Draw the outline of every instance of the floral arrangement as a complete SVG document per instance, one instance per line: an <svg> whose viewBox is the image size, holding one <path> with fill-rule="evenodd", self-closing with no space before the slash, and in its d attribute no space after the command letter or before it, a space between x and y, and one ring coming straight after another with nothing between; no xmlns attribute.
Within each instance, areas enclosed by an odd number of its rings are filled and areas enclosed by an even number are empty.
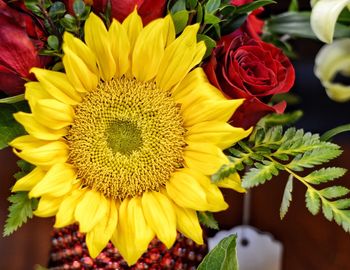
<svg viewBox="0 0 350 270"><path fill-rule="evenodd" d="M280 210L281 219L286 215L292 198L292 189L295 182L306 185L306 207L314 215L321 211L328 220L333 220L346 231L350 231L350 199L344 197L350 190L338 184L319 189L319 185L336 179L347 173L345 168L327 167L326 163L342 154L340 146L331 142L332 137L349 128L342 126L320 136L290 126L302 116L300 111L285 113L287 94L293 86L295 75L293 66L287 55L291 55L288 44L281 36L285 33L282 27L299 17L300 26L288 28L290 37L315 37L310 26L321 40L331 42L334 32L337 37L345 33L335 27L338 15L350 2L340 0L336 10L329 7L331 1L318 0L310 15L297 11L297 1L291 1L290 12L270 18L265 22L259 17L271 0L241 0L105 1L71 0L61 1L39 0L11 1L0 0L0 96L0 149L10 146L19 158L19 169L9 200L11 204L3 235L10 235L34 215L41 217L55 217L55 229L78 223L80 232L86 235L86 243L90 256L95 259L111 241L129 266L134 266L156 236L168 249L173 245L178 231L198 244L203 244L203 226L219 228L211 212L223 211L228 207L219 188L229 188L241 192L266 182L283 171L289 174ZM343 101L350 99L348 87L331 82L338 71L348 74L348 39L343 39L326 46L317 57L315 71L332 99ZM234 249L235 237L228 237L204 259L197 269L239 269L233 252L221 252ZM349 17L346 9L340 20ZM313 172L303 172L312 167Z"/></svg>

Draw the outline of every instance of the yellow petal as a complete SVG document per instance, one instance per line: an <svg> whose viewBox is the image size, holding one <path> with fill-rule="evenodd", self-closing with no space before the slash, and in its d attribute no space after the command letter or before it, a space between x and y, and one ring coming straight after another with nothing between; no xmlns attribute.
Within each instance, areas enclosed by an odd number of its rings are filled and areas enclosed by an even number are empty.
<svg viewBox="0 0 350 270"><path fill-rule="evenodd" d="M32 109L33 115L36 121L45 126L52 129L59 130L72 124L74 117L74 112L73 108L69 105L65 104L54 99L42 99L37 101Z"/></svg>
<svg viewBox="0 0 350 270"><path fill-rule="evenodd" d="M166 38L166 46L169 46L175 39L175 27L172 18L170 14L168 14L164 19L165 27L163 28L164 34L164 35Z"/></svg>
<svg viewBox="0 0 350 270"><path fill-rule="evenodd" d="M62 59L64 67L65 67L65 71L70 82L78 92L87 92L92 90L96 88L98 83L98 79L97 73L93 73L88 67L82 59L71 50L68 46L64 46L63 49L65 54Z"/></svg>
<svg viewBox="0 0 350 270"><path fill-rule="evenodd" d="M9 143L10 146L19 150L30 149L40 147L48 143L48 141L41 140L34 137L30 135L26 135L18 137Z"/></svg>
<svg viewBox="0 0 350 270"><path fill-rule="evenodd" d="M117 233L113 238L112 241L116 242L116 246L124 258L128 263L130 265L134 264L147 249L149 242L153 239L155 234L149 227L146 222L142 209L141 199L139 197L135 197L125 202L123 201L121 206L120 211L119 223Z"/></svg>
<svg viewBox="0 0 350 270"><path fill-rule="evenodd" d="M113 234L116 229L118 217L118 213L117 209L116 204L113 200L108 200L108 207L107 214L96 224L92 230L87 233L86 238L86 243L89 251L89 255L93 258L97 257L100 253L106 246Z"/></svg>
<svg viewBox="0 0 350 270"><path fill-rule="evenodd" d="M59 197L67 194L71 190L73 183L76 178L76 174L75 170L71 165L63 163L59 163L52 166L44 177L29 193L29 197L39 197L45 195L52 197Z"/></svg>
<svg viewBox="0 0 350 270"><path fill-rule="evenodd" d="M191 239L195 241L198 245L203 245L203 234L202 229L198 220L197 214L195 210L188 209L181 207L177 206L174 202L173 207L175 211L177 220L177 225L178 231L185 235L186 237Z"/></svg>
<svg viewBox="0 0 350 270"><path fill-rule="evenodd" d="M137 38L143 27L141 17L138 15L136 7L135 7L134 11L123 21L122 25L126 31L129 39L130 45L130 51L132 52L134 48Z"/></svg>
<svg viewBox="0 0 350 270"><path fill-rule="evenodd" d="M26 113L22 112L20 112L13 114L13 115L17 122L19 122L29 134L36 138L44 140L56 140L66 135L67 135L67 129L61 129L55 130L47 127L39 123L35 118L33 114Z"/></svg>
<svg viewBox="0 0 350 270"><path fill-rule="evenodd" d="M323 46L321 50L318 53L315 59L315 75L318 77L325 88L328 95L332 100L339 102L345 102L350 100L350 86L339 83L333 83L333 80L338 73L342 73L348 76L349 72L350 52L350 38L340 39L333 42L332 44Z"/></svg>
<svg viewBox="0 0 350 270"><path fill-rule="evenodd" d="M64 42L62 47L64 51L68 48L70 50L82 60L93 74L98 75L98 69L96 64L97 62L96 58L93 52L83 41L78 38L74 37L71 33L67 32L65 32L63 36L63 38Z"/></svg>
<svg viewBox="0 0 350 270"><path fill-rule="evenodd" d="M240 177L238 173L233 173L228 177L216 183L218 187L225 188L229 188L242 193L246 192L246 191L242 186Z"/></svg>
<svg viewBox="0 0 350 270"><path fill-rule="evenodd" d="M176 84L180 82L193 67L199 63L204 55L205 51L205 47L204 42L200 42L197 46L196 36L199 26L198 24L186 27L182 34L173 42L165 49L164 55L162 59L160 64L159 71L156 78L157 85L161 87L162 89L167 90Z"/></svg>
<svg viewBox="0 0 350 270"><path fill-rule="evenodd" d="M320 40L327 43L331 43L333 39L334 31L337 20L340 14L345 7L350 4L350 0L318 0L312 9L310 20L311 26L313 31Z"/></svg>
<svg viewBox="0 0 350 270"><path fill-rule="evenodd" d="M145 192L142 197L142 206L145 217L147 223L156 234L159 239L169 248L171 247L176 239L176 218L174 210L172 205L169 199L164 195L158 192Z"/></svg>
<svg viewBox="0 0 350 270"><path fill-rule="evenodd" d="M44 88L41 84L40 82L29 82L25 84L26 91L25 89L25 99L28 100L30 107L33 107L38 100L43 99L51 99L52 97Z"/></svg>
<svg viewBox="0 0 350 270"><path fill-rule="evenodd" d="M191 126L188 130L186 134L186 142L209 142L216 145L221 149L225 149L231 146L235 143L246 137L252 132L252 128L245 130L241 128L236 128L227 123L221 122L207 121L209 122L204 122Z"/></svg>
<svg viewBox="0 0 350 270"><path fill-rule="evenodd" d="M23 191L28 191L30 190L37 184L42 180L46 173L42 168L38 167L36 167L28 174L16 181L16 182L12 189L12 192Z"/></svg>
<svg viewBox="0 0 350 270"><path fill-rule="evenodd" d="M116 72L115 77L119 78L125 74L128 70L130 65L129 61L130 49L130 44L128 36L126 31L124 27L117 21L114 18L108 32L111 43L111 50L114 60L116 64Z"/></svg>
<svg viewBox="0 0 350 270"><path fill-rule="evenodd" d="M75 210L78 204L82 198L86 191L82 189L78 188L72 192L72 194L67 197L65 197L60 206L56 215L56 220L54 226L54 227L59 228L61 228L67 226L76 222L74 215Z"/></svg>
<svg viewBox="0 0 350 270"><path fill-rule="evenodd" d="M181 103L185 102L190 103L194 101L190 99L210 99L227 100L220 91L208 82L208 80L202 68L196 68L186 75L184 79L173 89L173 94L177 102L183 101Z"/></svg>
<svg viewBox="0 0 350 270"><path fill-rule="evenodd" d="M34 165L39 166L50 166L54 164L67 162L68 156L68 146L63 142L59 141L55 141L34 149L26 149L19 152L15 150L16 155Z"/></svg>
<svg viewBox="0 0 350 270"><path fill-rule="evenodd" d="M200 185L193 176L187 173L189 169L184 169L174 173L171 178L166 185L166 189L167 193L172 200L178 205L185 208L189 208L201 211L206 211L207 209L206 193L205 192Z"/></svg>
<svg viewBox="0 0 350 270"><path fill-rule="evenodd" d="M56 197L44 196L40 198L37 209L33 212L36 216L43 217L49 217L54 216L57 212L60 205L64 197Z"/></svg>
<svg viewBox="0 0 350 270"><path fill-rule="evenodd" d="M104 195L97 192L93 190L88 190L84 195L77 207L75 211L75 218L79 223L79 230L84 233L91 231L98 222L102 220L102 218L106 215L108 208L108 202Z"/></svg>
<svg viewBox="0 0 350 270"><path fill-rule="evenodd" d="M116 72L116 67L114 59L111 50L111 45L106 27L101 19L93 13L90 13L89 18L86 20L84 29L85 31L85 41L88 46L94 53L96 57L100 73L103 80L108 81L112 79Z"/></svg>
<svg viewBox="0 0 350 270"><path fill-rule="evenodd" d="M185 149L184 153L184 157L185 165L191 169L195 169L199 171L205 175L210 175L214 174L218 170L219 170L221 166L228 163L228 160L221 150L221 149L214 145L206 143L190 143Z"/></svg>
<svg viewBox="0 0 350 270"><path fill-rule="evenodd" d="M213 212L223 211L224 210L228 208L228 204L226 203L222 194L219 188L215 184L211 183L209 177L205 176L199 172L194 170L189 171L196 179L200 184L205 191L206 192L207 204L207 210Z"/></svg>
<svg viewBox="0 0 350 270"><path fill-rule="evenodd" d="M134 262L136 257L133 253L136 248L136 244L133 238L134 235L129 224L129 218L127 210L128 209L129 199L127 198L121 202L119 209L119 213L117 229L112 236L111 240L113 244L118 250L123 257L131 266Z"/></svg>
<svg viewBox="0 0 350 270"><path fill-rule="evenodd" d="M80 95L74 88L70 83L68 79L66 74L59 72L48 70L37 68L32 68L30 71L35 74L36 78L40 81L41 84L50 94L52 96L63 103L71 105L75 105L79 103L82 99Z"/></svg>
<svg viewBox="0 0 350 270"><path fill-rule="evenodd" d="M205 101L198 100L198 102L192 104L186 108L183 109L182 114L184 121L185 127L189 127L201 122L210 121L220 121L227 122L231 117L237 108L243 103L244 99L237 99L233 100L203 100Z"/></svg>
<svg viewBox="0 0 350 270"><path fill-rule="evenodd" d="M140 33L136 41L133 53L132 60L132 73L137 80L142 81L146 81L150 80L155 77L158 72L160 62L164 54L164 49L166 42L166 36L163 36L163 28L169 24L165 24L164 19L158 19L148 24Z"/></svg>

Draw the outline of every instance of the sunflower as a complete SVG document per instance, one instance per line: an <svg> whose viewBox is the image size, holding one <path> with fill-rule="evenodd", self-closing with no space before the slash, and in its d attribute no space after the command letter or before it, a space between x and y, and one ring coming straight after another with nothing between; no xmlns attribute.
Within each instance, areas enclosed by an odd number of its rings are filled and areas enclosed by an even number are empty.
<svg viewBox="0 0 350 270"><path fill-rule="evenodd" d="M31 69L38 81L26 83L25 97L31 107L31 113L18 112L13 117L23 125L28 134L17 138L10 143L19 157L36 166L33 171L16 182L12 191L29 191L29 197L41 197L35 215L43 217L56 216L55 227L59 228L75 223L79 223L79 230L86 234L86 242L91 256L96 257L111 239L129 265L134 264L146 249L150 241L156 236L169 248L173 245L178 231L200 244L204 243L196 211L221 211L228 207L217 185L212 183L208 177L229 161L222 151L251 132L232 127L227 122L243 100L227 100L216 88L209 84L203 70L198 66L206 50L205 43L195 40L199 25L188 26L179 37L175 38L174 26L170 16L153 21L144 27L138 14L135 10L122 24L114 19L108 30L100 18L91 13L85 25L85 42L68 33L64 33L63 58L65 73L37 68ZM233 179L227 179L219 185L240 190L240 179L236 175Z"/></svg>

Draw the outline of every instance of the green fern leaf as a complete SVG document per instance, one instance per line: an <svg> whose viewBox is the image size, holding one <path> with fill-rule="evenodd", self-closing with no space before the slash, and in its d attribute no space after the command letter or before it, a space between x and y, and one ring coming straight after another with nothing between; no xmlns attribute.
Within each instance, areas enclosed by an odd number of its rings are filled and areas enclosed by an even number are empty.
<svg viewBox="0 0 350 270"><path fill-rule="evenodd" d="M290 205L290 203L292 200L293 181L293 177L291 174L288 179L287 183L285 187L281 205L280 210L280 218L283 219L287 212Z"/></svg>
<svg viewBox="0 0 350 270"><path fill-rule="evenodd" d="M28 198L28 192L19 192L11 195L8 199L11 204L9 207L9 212L8 217L6 221L3 233L3 236L8 236L18 229L18 228L28 221L26 220L33 217L33 211L37 206L37 200Z"/></svg>
<svg viewBox="0 0 350 270"><path fill-rule="evenodd" d="M249 172L244 175L242 181L242 186L245 188L250 188L264 183L272 178L272 176L277 176L279 172L279 170L283 168L277 163L272 162L268 161L264 161L263 163L255 163L256 168L252 168Z"/></svg>
<svg viewBox="0 0 350 270"><path fill-rule="evenodd" d="M347 170L343 168L335 167L330 167L328 168L323 168L319 170L314 171L305 177L304 176L304 180L312 184L316 184L325 183L341 177L345 174Z"/></svg>
<svg viewBox="0 0 350 270"><path fill-rule="evenodd" d="M212 213L210 212L197 212L198 218L200 223L207 227L212 229L219 230L218 222L215 219Z"/></svg>
<svg viewBox="0 0 350 270"><path fill-rule="evenodd" d="M345 209L350 208L350 198L345 198L347 199L342 199L335 201L332 202L336 208L341 210Z"/></svg>
<svg viewBox="0 0 350 270"><path fill-rule="evenodd" d="M306 206L310 212L314 215L315 215L320 211L320 207L321 205L319 196L316 191L312 190L313 189L308 189L305 195L306 202Z"/></svg>
<svg viewBox="0 0 350 270"><path fill-rule="evenodd" d="M337 157L342 153L342 150L340 150L338 145L327 143L327 144L322 146L322 147L314 149L315 150L308 151L295 157L287 166L289 169L297 171L302 171L304 167L305 168L311 168L315 166L315 165L319 165Z"/></svg>
<svg viewBox="0 0 350 270"><path fill-rule="evenodd" d="M328 187L319 191L321 196L326 197L324 198L331 199L341 197L347 195L350 191L348 188L341 186L330 186L332 187Z"/></svg>

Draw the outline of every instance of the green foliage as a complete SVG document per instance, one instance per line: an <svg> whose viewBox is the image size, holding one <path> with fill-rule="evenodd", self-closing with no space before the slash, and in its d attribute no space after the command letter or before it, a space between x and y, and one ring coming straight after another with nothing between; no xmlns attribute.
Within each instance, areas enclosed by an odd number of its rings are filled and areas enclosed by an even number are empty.
<svg viewBox="0 0 350 270"><path fill-rule="evenodd" d="M265 29L268 34L273 35L289 35L293 37L317 39L311 28L310 21L310 12L306 11L301 12L289 11L288 12L282 13L272 17L266 21ZM350 35L350 29L345 25L337 23L336 25L334 34L336 38L347 37Z"/></svg>
<svg viewBox="0 0 350 270"><path fill-rule="evenodd" d="M20 171L14 174L14 178L17 180L18 180L26 175L33 170L34 166L31 164L23 160L19 160L18 159L17 164L20 169Z"/></svg>
<svg viewBox="0 0 350 270"><path fill-rule="evenodd" d="M13 117L13 113L17 112L18 110L22 108L22 106L18 104L8 104L0 103L0 150L6 148L8 145L8 143L18 136L25 134L25 132L23 128Z"/></svg>
<svg viewBox="0 0 350 270"><path fill-rule="evenodd" d="M230 235L219 242L219 244L206 256L196 270L238 270L238 265L236 251L236 239L237 239L236 235Z"/></svg>
<svg viewBox="0 0 350 270"><path fill-rule="evenodd" d="M344 132L349 132L350 130L350 124L346 124L346 125L339 126L326 132L321 136L321 140L328 141L329 141L335 136Z"/></svg>
<svg viewBox="0 0 350 270"><path fill-rule="evenodd" d="M9 207L9 212L8 217L6 221L3 233L3 236L8 236L18 229L18 228L28 221L26 220L33 217L33 209L36 209L38 201L35 199L28 199L28 192L18 192L12 195L7 199L11 204Z"/></svg>
<svg viewBox="0 0 350 270"><path fill-rule="evenodd" d="M229 1L221 0L206 0L202 1L196 0L177 0L177 1L168 1L168 10L172 16L175 26L176 34L180 34L184 29L188 25L199 23L200 27L198 34L198 39L206 42L207 49L205 57L209 56L216 43L221 37L221 36L232 32L243 24L247 17L248 13L255 9L268 4L274 3L274 1L268 0L257 0L251 3L237 7L230 4Z"/></svg>
<svg viewBox="0 0 350 270"><path fill-rule="evenodd" d="M299 9L299 5L298 0L291 0L288 10L291 11L297 12Z"/></svg>
<svg viewBox="0 0 350 270"><path fill-rule="evenodd" d="M328 183L336 179L341 177L346 173L346 169L335 167L324 167L302 175L300 173L307 169L326 163L340 155L342 151L338 145L322 140L318 134L305 133L302 129L289 128L284 131L281 125L274 126L272 125L281 121L270 121L276 116L269 116L259 122L249 139L248 142L240 142L235 146L228 150L230 163L222 167L216 174L212 176L212 182L218 182L223 179L236 172L246 169L246 171L242 178L242 186L245 188L251 188L271 180L273 176L277 176L282 171L289 173L289 179L285 188L280 209L280 217L283 218L287 212L292 199L293 179L297 180L306 186L307 190L305 195L306 201L306 206L311 213L315 215L322 209L324 216L329 220L333 220L347 231L350 229L350 199L346 199L342 198L350 193L349 189L339 185L335 185L320 189L313 187L321 184ZM281 120L288 122L295 117L290 115L290 119L286 118Z"/></svg>
<svg viewBox="0 0 350 270"><path fill-rule="evenodd" d="M328 168L321 168L323 169L313 171L313 172L306 176L304 178L305 181L311 184L316 184L325 183L333 180L343 176L346 172L347 170L343 168L335 167L330 167Z"/></svg>
<svg viewBox="0 0 350 270"><path fill-rule="evenodd" d="M219 229L218 223L215 219L212 213L210 212L197 212L198 218L200 223L209 228L217 230Z"/></svg>
<svg viewBox="0 0 350 270"><path fill-rule="evenodd" d="M290 205L290 203L292 200L293 181L293 177L291 174L288 179L287 183L284 190L282 201L280 208L280 218L283 219L287 212Z"/></svg>

